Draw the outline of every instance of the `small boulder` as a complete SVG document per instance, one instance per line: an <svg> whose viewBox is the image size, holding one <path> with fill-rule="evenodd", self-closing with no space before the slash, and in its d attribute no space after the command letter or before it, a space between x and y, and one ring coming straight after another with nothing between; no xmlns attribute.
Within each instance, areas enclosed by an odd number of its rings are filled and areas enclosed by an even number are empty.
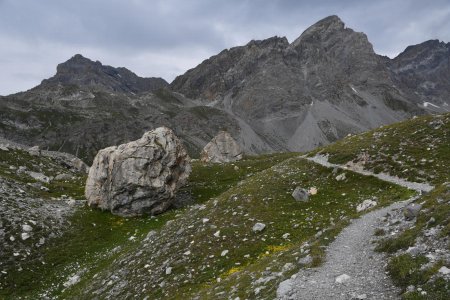
<svg viewBox="0 0 450 300"><path fill-rule="evenodd" d="M41 154L41 150L39 146L32 146L34 147L30 147L28 150L28 152L32 155L36 156L40 156Z"/></svg>
<svg viewBox="0 0 450 300"><path fill-rule="evenodd" d="M71 178L73 177L69 174L65 173L61 173L57 175L56 175L54 179L58 181L69 180L73 179Z"/></svg>
<svg viewBox="0 0 450 300"><path fill-rule="evenodd" d="M50 183L51 179L47 176L41 173L32 171L26 171L27 174L34 179L41 182L46 183Z"/></svg>
<svg viewBox="0 0 450 300"><path fill-rule="evenodd" d="M255 232L260 232L264 230L266 226L264 223L257 223L253 226L252 230Z"/></svg>
<svg viewBox="0 0 450 300"><path fill-rule="evenodd" d="M311 187L308 192L310 195L316 195L318 191L317 188L313 187Z"/></svg>
<svg viewBox="0 0 450 300"><path fill-rule="evenodd" d="M307 202L309 199L309 194L307 190L298 186L299 187L296 187L292 194L292 196L296 201Z"/></svg>
<svg viewBox="0 0 450 300"><path fill-rule="evenodd" d="M338 181L342 181L346 179L346 174L344 173L342 173L334 178L336 179L334 180Z"/></svg>
<svg viewBox="0 0 450 300"><path fill-rule="evenodd" d="M100 150L95 158L87 179L85 193L88 204L121 216L135 216L147 214L154 215L164 212L172 205L176 191L186 183L191 170L190 159L182 143L169 128L161 127L152 131L146 132L141 139L123 145L110 147Z"/></svg>
<svg viewBox="0 0 450 300"><path fill-rule="evenodd" d="M440 273L444 275L449 275L450 273L450 269L445 266L443 266L437 271Z"/></svg>
<svg viewBox="0 0 450 300"><path fill-rule="evenodd" d="M410 221L417 217L418 216L421 209L422 209L422 205L413 203L408 205L403 209L403 213L406 219L406 220Z"/></svg>
<svg viewBox="0 0 450 300"><path fill-rule="evenodd" d="M335 278L335 282L341 284L343 284L349 281L351 278L350 276L346 274L341 274L343 275L340 275Z"/></svg>
<svg viewBox="0 0 450 300"><path fill-rule="evenodd" d="M365 200L357 206L356 210L359 212L366 210L373 207L377 205L377 202L373 200L369 199L367 199Z"/></svg>
<svg viewBox="0 0 450 300"><path fill-rule="evenodd" d="M231 162L236 161L242 159L242 150L238 144L228 132L224 131L220 131L203 149L200 156L202 162L209 162L218 163Z"/></svg>

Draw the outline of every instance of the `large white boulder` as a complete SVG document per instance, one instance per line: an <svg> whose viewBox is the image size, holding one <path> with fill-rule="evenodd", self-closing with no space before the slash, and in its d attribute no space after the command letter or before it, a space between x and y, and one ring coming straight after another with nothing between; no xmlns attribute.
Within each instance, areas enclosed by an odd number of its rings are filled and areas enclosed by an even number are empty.
<svg viewBox="0 0 450 300"><path fill-rule="evenodd" d="M242 159L242 150L238 144L228 132L224 131L221 131L205 146L200 155L201 161L206 162L220 163L236 161Z"/></svg>
<svg viewBox="0 0 450 300"><path fill-rule="evenodd" d="M125 216L134 216L146 214L155 215L163 212L171 206L177 189L185 184L191 171L190 159L182 143L169 128L161 127L152 131L146 132L141 139L117 146L108 147L98 152L90 169L86 185L85 194L89 204L104 210L108 210L115 214Z"/></svg>

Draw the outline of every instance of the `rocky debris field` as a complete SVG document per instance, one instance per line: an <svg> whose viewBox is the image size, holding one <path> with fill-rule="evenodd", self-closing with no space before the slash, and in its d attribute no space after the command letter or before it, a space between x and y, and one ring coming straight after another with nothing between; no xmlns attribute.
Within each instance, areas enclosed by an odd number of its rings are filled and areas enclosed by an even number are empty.
<svg viewBox="0 0 450 300"><path fill-rule="evenodd" d="M403 297L407 299L447 299L450 293L450 183L444 183L428 194L418 199L407 207L398 209L386 215L376 231L379 238L377 251L389 253L390 258L387 268L395 283L402 288Z"/></svg>
<svg viewBox="0 0 450 300"><path fill-rule="evenodd" d="M41 153L35 148L29 148L2 140L0 147L0 239L2 243L0 250L0 289L4 288L4 279L12 272L21 272L26 265L32 260L44 262L40 254L42 248L51 240L62 235L70 224L68 217L84 202L79 200L85 179L85 173L84 166L70 156L58 155L51 153Z"/></svg>

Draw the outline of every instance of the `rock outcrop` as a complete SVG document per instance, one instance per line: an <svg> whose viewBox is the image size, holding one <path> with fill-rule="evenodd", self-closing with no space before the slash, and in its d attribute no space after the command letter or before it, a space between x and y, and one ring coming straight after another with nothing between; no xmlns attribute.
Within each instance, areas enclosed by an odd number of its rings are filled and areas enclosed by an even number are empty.
<svg viewBox="0 0 450 300"><path fill-rule="evenodd" d="M113 146L100 150L95 158L87 180L85 194L89 204L104 210L108 210L115 214L125 216L134 216L146 214L154 215L164 212L172 205L176 190L185 184L191 171L190 159L182 143L169 128L161 127L152 131L146 132L141 139L117 146Z"/></svg>
<svg viewBox="0 0 450 300"><path fill-rule="evenodd" d="M229 133L225 131L221 131L205 146L200 155L201 161L206 162L220 163L236 161L242 159L242 150L238 144Z"/></svg>

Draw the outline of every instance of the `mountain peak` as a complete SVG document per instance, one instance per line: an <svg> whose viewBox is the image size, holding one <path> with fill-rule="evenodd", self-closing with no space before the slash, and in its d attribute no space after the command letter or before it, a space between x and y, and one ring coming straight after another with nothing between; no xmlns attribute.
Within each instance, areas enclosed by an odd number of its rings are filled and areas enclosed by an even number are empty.
<svg viewBox="0 0 450 300"><path fill-rule="evenodd" d="M295 47L299 45L302 41L312 39L310 38L317 39L317 37L326 37L336 32L341 31L345 29L345 25L343 21L339 17L335 15L331 15L317 22L311 26L306 29L292 44Z"/></svg>
<svg viewBox="0 0 450 300"><path fill-rule="evenodd" d="M111 66L105 65L98 61L94 61L79 54L76 54L68 60L58 65L56 75L42 82L43 86L54 85L77 85L81 87L98 90L109 90L121 92L131 92L135 93L151 91L167 86L168 84L163 78L143 78L138 76L129 70L123 67L115 68Z"/></svg>

